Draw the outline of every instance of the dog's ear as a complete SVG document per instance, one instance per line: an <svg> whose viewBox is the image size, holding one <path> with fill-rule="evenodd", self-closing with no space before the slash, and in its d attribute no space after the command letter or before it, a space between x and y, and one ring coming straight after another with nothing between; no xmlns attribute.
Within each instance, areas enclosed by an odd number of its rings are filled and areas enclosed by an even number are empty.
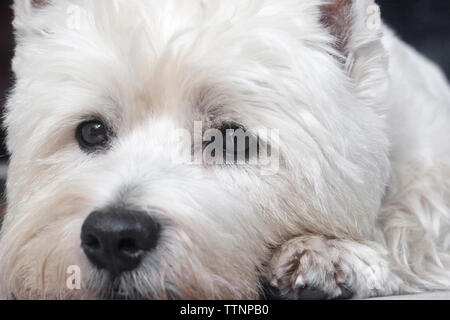
<svg viewBox="0 0 450 320"><path fill-rule="evenodd" d="M53 0L14 0L14 10L16 15L27 14L31 14L35 13L36 10L44 8L51 5Z"/></svg>
<svg viewBox="0 0 450 320"><path fill-rule="evenodd" d="M353 19L352 10L352 6L353 0L327 0L320 6L321 14L321 23L329 29L330 33L334 36L335 42L335 46L339 51L343 52L347 45L349 40L352 24Z"/></svg>
<svg viewBox="0 0 450 320"><path fill-rule="evenodd" d="M362 45L368 44L381 38L381 20L379 8L373 0L323 0L320 7L321 15L321 22L329 31L334 36L335 42L335 48L345 55L349 54Z"/></svg>
<svg viewBox="0 0 450 320"><path fill-rule="evenodd" d="M14 0L13 8L15 17L13 24L17 35L34 34L42 32L42 30L45 24L45 19L42 15L43 11L47 9L52 6L55 0Z"/></svg>
<svg viewBox="0 0 450 320"><path fill-rule="evenodd" d="M46 6L50 4L50 0L31 0L32 5L37 8L38 8Z"/></svg>
<svg viewBox="0 0 450 320"><path fill-rule="evenodd" d="M323 0L320 9L321 17L320 21L327 29L334 39L334 49L338 54L343 66L358 88L358 94L369 103L373 105L377 105L376 108L385 104L383 100L387 95L388 71L387 72L388 63L386 51L382 43L383 31L380 10L373 0Z"/></svg>

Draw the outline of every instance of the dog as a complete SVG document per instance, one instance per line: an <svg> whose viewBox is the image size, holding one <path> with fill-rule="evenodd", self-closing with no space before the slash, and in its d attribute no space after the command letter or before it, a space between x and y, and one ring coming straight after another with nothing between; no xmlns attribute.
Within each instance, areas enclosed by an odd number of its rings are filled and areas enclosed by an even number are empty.
<svg viewBox="0 0 450 320"><path fill-rule="evenodd" d="M0 297L6 299L261 299L265 287L282 299L332 299L369 297L450 289L450 90L444 75L436 66L400 40L381 20L379 7L371 0L115 0L14 0L16 46L13 68L16 80L6 103L7 146L11 154L7 185L7 211L0 235ZM246 134L244 144L229 153L230 144L235 147L237 130ZM261 153L250 152L249 144L267 152L263 165ZM185 135L197 137L195 144ZM210 153L213 162L203 158Z"/></svg>

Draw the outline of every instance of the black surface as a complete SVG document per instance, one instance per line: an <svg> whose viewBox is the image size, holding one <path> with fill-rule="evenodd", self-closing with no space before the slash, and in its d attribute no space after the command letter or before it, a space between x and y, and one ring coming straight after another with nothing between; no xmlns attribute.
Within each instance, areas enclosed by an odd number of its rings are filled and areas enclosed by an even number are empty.
<svg viewBox="0 0 450 320"><path fill-rule="evenodd" d="M12 1L4 0L0 0L0 108L4 105L6 94L8 89L11 85L12 77L10 70L10 62L13 52L13 41L11 23L12 17L12 13L9 7ZM0 161L5 160L6 150L3 143L4 138L4 134L3 130L0 130Z"/></svg>
<svg viewBox="0 0 450 320"><path fill-rule="evenodd" d="M448 79L450 76L450 0L377 0L382 12L383 18L387 24L393 28L401 38L412 45L421 52L439 64L445 70Z"/></svg>

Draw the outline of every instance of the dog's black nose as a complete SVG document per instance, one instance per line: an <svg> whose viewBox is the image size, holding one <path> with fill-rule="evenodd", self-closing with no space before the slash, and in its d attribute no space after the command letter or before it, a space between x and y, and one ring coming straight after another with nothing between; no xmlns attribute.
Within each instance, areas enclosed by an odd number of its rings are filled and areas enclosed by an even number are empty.
<svg viewBox="0 0 450 320"><path fill-rule="evenodd" d="M132 270L138 267L145 254L155 248L158 241L160 230L160 225L149 215L145 212L121 209L112 209L97 211L90 214L83 224L81 232L81 246L90 261L99 268L108 270L112 276L116 276L123 272Z"/></svg>

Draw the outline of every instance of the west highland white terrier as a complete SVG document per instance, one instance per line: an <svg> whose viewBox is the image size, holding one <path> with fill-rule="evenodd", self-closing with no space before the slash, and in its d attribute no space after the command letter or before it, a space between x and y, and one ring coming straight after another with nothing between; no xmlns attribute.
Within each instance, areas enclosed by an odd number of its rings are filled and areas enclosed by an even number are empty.
<svg viewBox="0 0 450 320"><path fill-rule="evenodd" d="M7 186L7 209L0 240L0 297L8 299L253 299L261 297L266 282L279 297L289 299L370 297L450 288L450 89L442 71L403 42L381 23L379 7L371 0L41 0L16 0L14 24L17 44L13 65L16 81L6 105L7 144L11 154Z"/></svg>

